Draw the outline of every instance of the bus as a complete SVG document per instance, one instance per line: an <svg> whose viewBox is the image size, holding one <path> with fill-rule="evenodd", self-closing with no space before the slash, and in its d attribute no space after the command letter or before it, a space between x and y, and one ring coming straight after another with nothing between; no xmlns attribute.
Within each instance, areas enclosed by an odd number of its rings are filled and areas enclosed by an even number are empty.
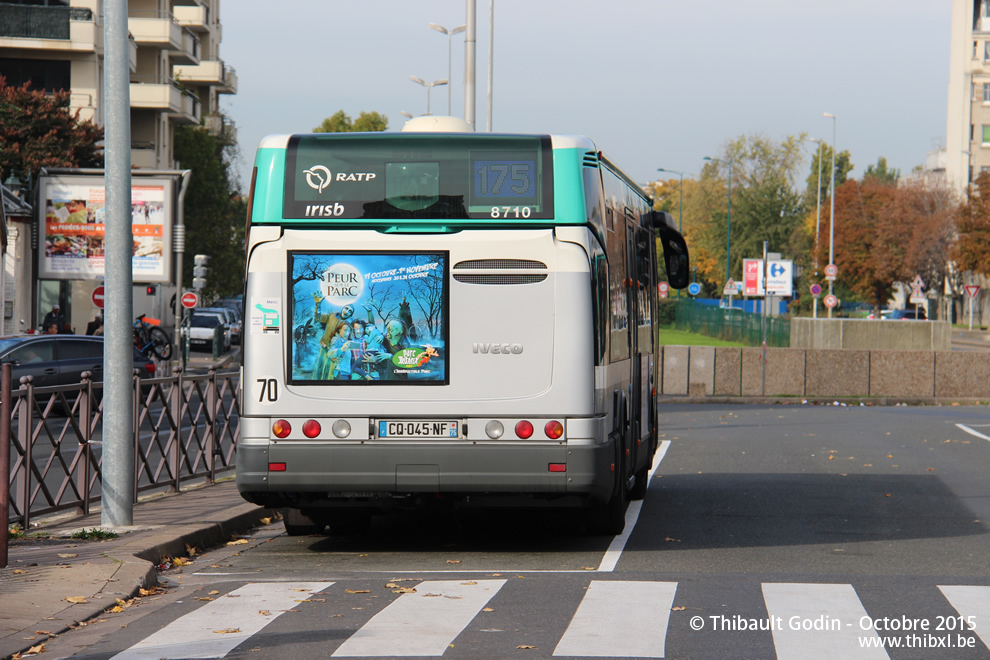
<svg viewBox="0 0 990 660"><path fill-rule="evenodd" d="M409 121L401 132L276 135L261 140L253 169L247 224L241 411L236 480L240 495L250 502L284 510L287 533L345 532L366 527L371 516L432 506L571 508L593 533L621 533L628 501L645 496L649 472L658 443L657 244L661 244L666 281L675 289L688 285L688 250L670 215L652 210L652 200L587 138L578 136L474 133L460 119L425 117Z"/></svg>

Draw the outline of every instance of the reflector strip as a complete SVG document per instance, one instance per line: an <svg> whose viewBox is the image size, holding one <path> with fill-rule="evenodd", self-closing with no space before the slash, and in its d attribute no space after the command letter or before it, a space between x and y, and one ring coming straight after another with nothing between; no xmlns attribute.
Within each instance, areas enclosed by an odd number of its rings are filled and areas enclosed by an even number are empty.
<svg viewBox="0 0 990 660"><path fill-rule="evenodd" d="M283 462L279 463L268 463L268 470L271 472L282 472L286 471L286 463Z"/></svg>
<svg viewBox="0 0 990 660"><path fill-rule="evenodd" d="M557 464L552 463L548 465L549 472L566 472L566 464L558 463Z"/></svg>

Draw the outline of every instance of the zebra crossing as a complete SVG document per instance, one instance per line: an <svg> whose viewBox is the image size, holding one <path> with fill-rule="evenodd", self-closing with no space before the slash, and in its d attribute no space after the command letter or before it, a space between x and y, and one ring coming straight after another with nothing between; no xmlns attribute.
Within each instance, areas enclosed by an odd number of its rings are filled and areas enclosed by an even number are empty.
<svg viewBox="0 0 990 660"><path fill-rule="evenodd" d="M253 582L219 595L112 657L116 660L155 660L161 658L223 658L236 649L280 654L281 640L302 638L299 628L313 631L322 657L439 657L464 640L499 634L504 648L533 649L532 657L670 658L672 637L679 657L705 637L721 636L721 644L747 658L746 645L758 641L772 646L778 660L846 658L870 660L889 658L892 648L911 643L910 617L901 616L892 629L889 616L869 612L852 584L760 583L763 603L754 603L743 616L719 610L719 605L690 599L691 607L678 606L678 583L669 581L588 579L569 585L578 603L563 631L541 647L517 643L528 631L519 632L519 617L507 624L493 602L503 598L554 599L554 595L538 588L534 592L524 580L499 577L421 580L408 578L384 584L385 589L364 589L338 582ZM930 588L934 610L945 614L928 616L927 638L916 635L916 644L924 643L927 657L954 657L963 644L981 654L990 651L990 586L939 585ZM955 624L951 633L935 630L938 618L973 622L972 632ZM932 643L945 637L950 645Z"/></svg>

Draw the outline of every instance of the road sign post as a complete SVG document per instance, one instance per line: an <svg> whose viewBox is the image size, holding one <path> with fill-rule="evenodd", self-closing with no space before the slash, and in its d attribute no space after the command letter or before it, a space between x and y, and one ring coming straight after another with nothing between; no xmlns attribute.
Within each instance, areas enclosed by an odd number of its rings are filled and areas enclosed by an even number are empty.
<svg viewBox="0 0 990 660"><path fill-rule="evenodd" d="M973 330L973 310L975 303L975 299L980 290L980 286L976 285L966 285L965 288L969 301L969 330Z"/></svg>

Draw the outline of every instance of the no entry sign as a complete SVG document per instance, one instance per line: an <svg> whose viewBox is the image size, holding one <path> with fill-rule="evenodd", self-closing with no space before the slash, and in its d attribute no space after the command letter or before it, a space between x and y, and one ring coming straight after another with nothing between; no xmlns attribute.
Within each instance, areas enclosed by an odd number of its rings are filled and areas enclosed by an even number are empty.
<svg viewBox="0 0 990 660"><path fill-rule="evenodd" d="M181 303L183 307L190 309L194 308L198 303L198 294L191 292L189 292L182 295L181 299Z"/></svg>
<svg viewBox="0 0 990 660"><path fill-rule="evenodd" d="M101 285L95 288L92 293L91 298L93 304L100 309L104 309L105 287Z"/></svg>

